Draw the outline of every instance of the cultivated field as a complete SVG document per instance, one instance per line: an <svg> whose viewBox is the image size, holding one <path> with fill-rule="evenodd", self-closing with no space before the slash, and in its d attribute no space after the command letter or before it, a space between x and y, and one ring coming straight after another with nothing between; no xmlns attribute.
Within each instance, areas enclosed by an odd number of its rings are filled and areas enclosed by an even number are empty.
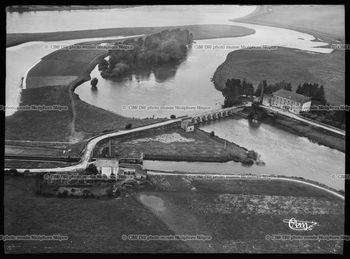
<svg viewBox="0 0 350 259"><path fill-rule="evenodd" d="M68 241L9 241L4 244L5 253L48 253L53 252L80 253L120 253L127 252L131 253L144 252L189 252L193 251L184 242L176 241L168 242L160 241L156 242L134 241L122 241L122 235L137 234L170 235L175 234L168 227L131 196L121 199L87 199L46 197L35 195L37 181L31 177L17 177L5 176L4 227L5 234L10 235L59 235L68 236Z"/></svg>
<svg viewBox="0 0 350 259"><path fill-rule="evenodd" d="M333 197L322 191L299 184L280 181L258 180L201 179L188 177L174 176L150 176L155 189L139 194L138 198L147 207L171 229L176 233L211 235L212 240L204 242L199 241L187 243L197 252L256 253L342 253L342 241L293 240L279 241L266 239L266 235L310 235L325 234L342 235L344 225L344 202ZM298 232L291 230L283 220L292 218L317 222L319 225L315 226L312 231L304 232Z"/></svg>
<svg viewBox="0 0 350 259"><path fill-rule="evenodd" d="M68 236L68 241L55 242L51 241L8 241L3 245L6 253L81 252L182 252L275 253L342 253L342 241L308 241L292 240L281 241L265 239L267 235L325 235L342 235L344 224L344 201L322 191L295 183L280 181L245 179L230 180L173 176L150 176L150 184L146 187L122 199L87 199L44 197L35 194L36 179L31 177L21 177L5 176L5 195L4 199L5 213L4 224L5 234L20 235L38 234L43 235L61 235ZM183 241L125 241L120 237L124 234L163 235L203 235L211 237L211 240ZM283 219L292 219L313 221L319 223L310 231L297 233L289 228Z"/></svg>

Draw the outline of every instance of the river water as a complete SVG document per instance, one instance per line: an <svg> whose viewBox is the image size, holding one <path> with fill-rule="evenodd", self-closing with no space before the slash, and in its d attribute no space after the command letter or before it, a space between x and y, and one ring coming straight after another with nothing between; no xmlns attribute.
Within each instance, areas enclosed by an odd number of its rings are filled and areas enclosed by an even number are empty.
<svg viewBox="0 0 350 259"><path fill-rule="evenodd" d="M163 26L193 24L236 24L255 29L256 33L249 36L196 41L189 53L187 59L176 68L172 67L142 76L133 75L130 79L120 82L115 82L101 78L96 68L90 75L99 79L97 91L91 91L89 81L75 89L81 99L93 105L130 117L167 117L172 114L181 115L197 113L207 109L219 108L224 100L221 93L214 88L211 79L215 70L225 59L228 53L245 46L259 46L263 45L293 47L301 50L330 53L331 49L321 47L328 43L313 41L314 37L307 34L289 30L265 26L242 24L227 21L233 18L242 16L254 10L252 6L240 6L170 7L147 6L122 9L90 10L77 11L13 13L7 15L7 32L37 32L144 26ZM344 181L330 177L334 174L345 174L345 157L344 153L310 142L308 139L296 136L263 123L258 129L251 129L246 120L240 119L212 123L201 128L210 131L214 130L217 135L247 148L256 150L261 155L261 159L266 162L265 166L244 167L237 163L210 163L158 162L147 162L145 166L152 169L196 171L269 173L293 176L300 176L326 184L337 189L344 189ZM20 103L21 79L31 67L52 50L46 47L51 43L32 42L6 49L6 105L16 106ZM72 44L93 39L54 42L65 44ZM13 114L11 110L6 112L7 116ZM202 109L192 109L198 106Z"/></svg>
<svg viewBox="0 0 350 259"><path fill-rule="evenodd" d="M270 174L301 177L322 183L339 190L344 190L344 180L336 177L345 173L345 154L339 151L311 142L307 138L298 136L267 124L262 123L259 128L251 128L247 119L240 118L213 122L200 127L203 130L209 132L214 131L216 135L235 143L248 149L253 149L261 155L261 159L265 162L265 166L259 166L255 165L248 167L235 162L219 163L186 162L152 161L144 161L144 167L148 169L171 171L178 171L199 172L236 174L247 173L262 175L263 174Z"/></svg>
<svg viewBox="0 0 350 259"><path fill-rule="evenodd" d="M141 6L129 8L115 9L76 10L68 11L48 11L15 13L7 13L7 33L27 33L44 32L67 31L96 29L129 27L153 27L183 25L208 24L222 24L230 19L241 17L246 15L254 11L256 7L252 6L226 5L170 5L166 5L158 6L155 5L151 6Z"/></svg>
<svg viewBox="0 0 350 259"><path fill-rule="evenodd" d="M104 79L101 77L97 67L92 71L91 76L98 78L98 91L91 91L90 82L86 82L77 88L76 92L81 99L93 105L130 117L142 118L147 117L169 117L172 113L178 116L198 113L210 109L215 109L220 108L223 101L223 97L221 93L215 89L211 80L216 69L225 59L228 53L244 46L259 46L263 45L282 46L288 46L310 51L327 52L332 50L318 47L326 44L324 43L314 42L308 35L283 29L269 28L262 26L249 26L255 29L257 33L249 36L232 38L225 38L205 40L198 40L189 51L187 59L176 68L172 67L164 69L143 77L133 75L130 79L119 82Z"/></svg>

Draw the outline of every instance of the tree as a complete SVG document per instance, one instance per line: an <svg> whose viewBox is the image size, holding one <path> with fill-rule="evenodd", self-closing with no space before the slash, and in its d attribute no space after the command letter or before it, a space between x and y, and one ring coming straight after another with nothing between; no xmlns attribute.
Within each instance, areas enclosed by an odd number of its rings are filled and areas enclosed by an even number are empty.
<svg viewBox="0 0 350 259"><path fill-rule="evenodd" d="M225 98L224 105L224 107L228 107L241 103L240 98L242 92L241 81L242 80L238 79L232 78L233 79L228 79L226 82L225 88L223 89L222 93Z"/></svg>
<svg viewBox="0 0 350 259"><path fill-rule="evenodd" d="M296 93L301 94L302 94L301 84L299 84L297 88Z"/></svg>
<svg viewBox="0 0 350 259"><path fill-rule="evenodd" d="M260 82L257 87L254 93L254 96L260 96L262 88L262 82Z"/></svg>
<svg viewBox="0 0 350 259"><path fill-rule="evenodd" d="M315 91L315 93L313 93L313 97L316 101L317 100L323 104L326 104L325 94L324 92L324 88L322 84L319 89L318 87Z"/></svg>
<svg viewBox="0 0 350 259"><path fill-rule="evenodd" d="M171 62L176 63L182 60L187 54L187 45L192 42L192 35L186 30L174 29L176 30L163 30L162 32L149 35L145 39L139 38L137 40L131 39L125 40L122 45L120 41L114 44L119 48L109 51L108 67L103 60L98 68L101 69L101 75L105 78L116 76L117 77L123 75L130 69L135 69L143 67L149 67L149 65L156 65ZM122 49L123 45L132 45L133 49ZM125 70L125 66L121 67L117 64L123 64L129 67Z"/></svg>
<svg viewBox="0 0 350 259"><path fill-rule="evenodd" d="M129 124L126 124L125 129L131 129L132 128L132 124L131 123L127 123Z"/></svg>
<svg viewBox="0 0 350 259"><path fill-rule="evenodd" d="M10 174L13 175L17 175L18 173L17 169L15 169L11 168L9 171Z"/></svg>
<svg viewBox="0 0 350 259"><path fill-rule="evenodd" d="M140 37L139 39L138 37L137 44L141 47L142 47L144 43L144 41L142 37Z"/></svg>
<svg viewBox="0 0 350 259"><path fill-rule="evenodd" d="M98 66L98 70L100 71L104 71L104 70L108 69L109 64L108 63L105 59L102 59Z"/></svg>
<svg viewBox="0 0 350 259"><path fill-rule="evenodd" d="M247 82L246 79L243 79L242 84L242 94L247 95L253 95L254 93L254 88L252 84Z"/></svg>
<svg viewBox="0 0 350 259"><path fill-rule="evenodd" d="M296 93L301 94L306 96L311 97L312 101L320 104L325 105L327 102L325 96L324 89L323 85L320 86L316 83L304 83L303 85L299 85L297 90Z"/></svg>
<svg viewBox="0 0 350 259"><path fill-rule="evenodd" d="M130 69L129 65L127 65L127 64L123 62L118 62L120 63L115 64L113 70L111 72L113 77L114 76L119 76L121 75Z"/></svg>
<svg viewBox="0 0 350 259"><path fill-rule="evenodd" d="M89 175L97 175L98 173L97 167L93 164L88 164L90 165L86 168L85 173Z"/></svg>
<svg viewBox="0 0 350 259"><path fill-rule="evenodd" d="M90 81L92 87L96 87L97 83L98 83L98 79L96 77L92 79L91 82Z"/></svg>
<svg viewBox="0 0 350 259"><path fill-rule="evenodd" d="M264 88L264 93L267 93L267 81L265 80L262 81L261 80L255 92L255 96L260 96L261 94L262 88Z"/></svg>
<svg viewBox="0 0 350 259"><path fill-rule="evenodd" d="M282 89L290 91L292 91L292 87L291 83L287 83L286 81L282 80L282 81L277 83L274 85L271 86L277 90Z"/></svg>

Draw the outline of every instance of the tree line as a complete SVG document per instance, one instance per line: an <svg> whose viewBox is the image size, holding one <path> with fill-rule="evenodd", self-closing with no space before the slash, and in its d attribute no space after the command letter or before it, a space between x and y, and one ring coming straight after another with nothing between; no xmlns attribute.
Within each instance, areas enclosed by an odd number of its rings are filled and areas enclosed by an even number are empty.
<svg viewBox="0 0 350 259"><path fill-rule="evenodd" d="M258 85L255 90L253 84L246 81L246 79L241 80L239 79L234 78L230 79L227 79L225 86L222 93L225 98L225 102L228 106L238 104L240 104L242 100L241 96L260 96L262 88L264 89L264 94L271 94L281 89L292 91L292 84L283 80L279 82L273 83L268 84L266 80L262 80ZM311 99L314 104L319 104L326 105L327 101L325 97L324 86L317 83L304 83L298 85L296 93L312 98Z"/></svg>
<svg viewBox="0 0 350 259"><path fill-rule="evenodd" d="M241 104L243 100L249 96L260 96L262 88L264 88L264 94L271 94L281 89L292 91L292 86L290 82L283 81L268 84L266 80L261 80L255 90L253 84L246 81L246 79L241 80L234 78L226 80L225 88L221 91L224 97L224 108ZM312 109L308 112L302 112L301 115L339 128L345 129L345 111L339 110L322 110ZM298 85L296 92L297 93L311 98L311 107L318 105L330 106L325 97L324 86L317 83L304 83Z"/></svg>

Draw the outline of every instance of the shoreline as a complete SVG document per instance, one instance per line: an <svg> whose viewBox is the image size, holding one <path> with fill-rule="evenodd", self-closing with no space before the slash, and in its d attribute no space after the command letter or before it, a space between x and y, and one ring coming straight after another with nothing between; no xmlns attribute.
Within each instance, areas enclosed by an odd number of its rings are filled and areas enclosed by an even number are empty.
<svg viewBox="0 0 350 259"><path fill-rule="evenodd" d="M256 164L256 159L252 157L248 153L248 149L237 144L221 138L217 136L213 136L209 133L198 128L194 132L188 133L184 131L180 128L180 122L166 127L162 127L131 134L129 136L120 138L118 137L110 139L112 148L111 154L108 154L108 149L109 143L107 139L97 144L92 158L101 159L123 157L139 157L142 152L144 160L172 161L193 162L217 162L221 163L232 162L240 163L244 166L250 166ZM192 139L191 143L180 143L176 141L165 143L157 140L158 136L165 136L175 134L179 135L183 138ZM148 142L139 142L136 140L148 138ZM203 144L208 142L208 146Z"/></svg>
<svg viewBox="0 0 350 259"><path fill-rule="evenodd" d="M275 27L280 28L297 31L303 33L309 34L315 37L314 41L318 39L325 42L330 44L334 44L345 43L345 33L341 39L334 35L332 35L326 32L322 32L315 29L302 27L297 25L284 24L277 22L264 20L263 16L270 11L267 11L268 5L264 6L259 6L251 13L243 17L232 19L230 21L238 22L243 23L259 25Z"/></svg>
<svg viewBox="0 0 350 259"><path fill-rule="evenodd" d="M85 63L78 63L78 71L77 78L62 85L54 86L48 86L36 88L31 87L27 84L25 91L30 91L30 96L26 102L30 101L34 92L45 93L45 99L36 102L40 104L49 102L52 103L56 103L55 96L51 96L55 101L51 100L49 93L52 92L57 95L59 93L65 97L64 104L73 109L71 105L75 102L75 107L78 119L78 124L76 128L78 132L84 132L84 137L77 143L80 143L95 136L107 131L112 131L124 129L123 124L132 123L134 127L141 126L156 122L165 119L149 119L151 118L137 119L129 118L89 104L80 99L78 95L73 91L83 83L91 79L90 74L97 64L100 59L107 55L107 51L106 51L97 55L91 60ZM43 140L41 135L34 132L29 138L18 137L18 133L14 133L11 127L15 127L6 125L9 127L5 127L5 141L7 134L13 140L48 141L62 141L62 139L57 139L58 135L48 136ZM28 113L18 111L4 119L16 123L19 117L23 117L25 118ZM47 57L60 51L64 54L65 51L57 50L43 57L36 65L36 66L47 59ZM75 143L69 140L70 135L67 135L62 126L62 128L60 133L64 135L65 141L68 141L73 144ZM71 114L70 120L65 124L71 124L74 115ZM27 73L31 78L31 71L34 69L32 67ZM94 45L102 41L93 41ZM69 109L69 113L74 113L75 112ZM37 117L35 113L30 115ZM79 53L77 53L77 58L79 58ZM68 58L69 60L72 56L71 54ZM95 118L90 117L95 114ZM100 123L95 119L98 118ZM113 41L120 41L117 39ZM46 67L41 69L46 69Z"/></svg>
<svg viewBox="0 0 350 259"><path fill-rule="evenodd" d="M94 69L101 59L107 55L107 53L104 53L98 56L97 56L92 60L89 63L81 72L77 79L67 85L69 93L73 95L73 102L77 101L85 104L94 109L99 109L105 112L109 112L98 107L88 104L81 100L78 95L74 93L74 90L83 83L91 79L90 73ZM233 160L236 162L242 162L241 159L228 158L226 157L217 158L201 157L202 158L195 157L191 157L184 160L182 156L176 157L172 156L170 157L166 155L164 156L149 155L149 160L157 159L158 160L167 160L171 159L173 161L190 161L213 162L225 162ZM215 136L212 138L216 138L216 141L222 143L224 140ZM246 148L241 147L234 143L231 143L237 146L246 150ZM122 116L117 114L111 113L115 116Z"/></svg>
<svg viewBox="0 0 350 259"><path fill-rule="evenodd" d="M188 25L174 26L152 27L127 27L102 29L67 31L50 32L36 33L12 33L6 34L6 48L33 41L58 41L78 39L103 37L120 36L126 37L144 34L153 34L167 29L169 30L177 28L182 30L187 29L193 34L193 39L196 40L223 38L240 37L250 35L255 33L255 30L243 26L231 25L207 24L201 25Z"/></svg>
<svg viewBox="0 0 350 259"><path fill-rule="evenodd" d="M296 121L290 118L280 115L274 120L271 118L264 119L263 122L291 133L302 137L306 137L309 141L341 152L345 154L345 139L338 136L326 134L327 131L320 130L317 128L302 122ZM335 142L337 140L342 141L342 143Z"/></svg>
<svg viewBox="0 0 350 259"><path fill-rule="evenodd" d="M20 6L10 6L6 8L6 12L11 13L21 13L30 12L51 11L65 11L84 10L91 10L112 9L120 9L131 8L140 6L142 5L86 5L62 5L58 6L44 5L24 5Z"/></svg>
<svg viewBox="0 0 350 259"><path fill-rule="evenodd" d="M311 142L339 151L345 154L345 139L334 133L330 133L327 131L305 123L304 122L298 121L280 114L276 119L268 117L262 119L262 123L265 123L269 125L301 137L305 137ZM342 144L334 142L334 140L343 140ZM248 115L249 110L245 111ZM333 140L330 138L334 138Z"/></svg>

